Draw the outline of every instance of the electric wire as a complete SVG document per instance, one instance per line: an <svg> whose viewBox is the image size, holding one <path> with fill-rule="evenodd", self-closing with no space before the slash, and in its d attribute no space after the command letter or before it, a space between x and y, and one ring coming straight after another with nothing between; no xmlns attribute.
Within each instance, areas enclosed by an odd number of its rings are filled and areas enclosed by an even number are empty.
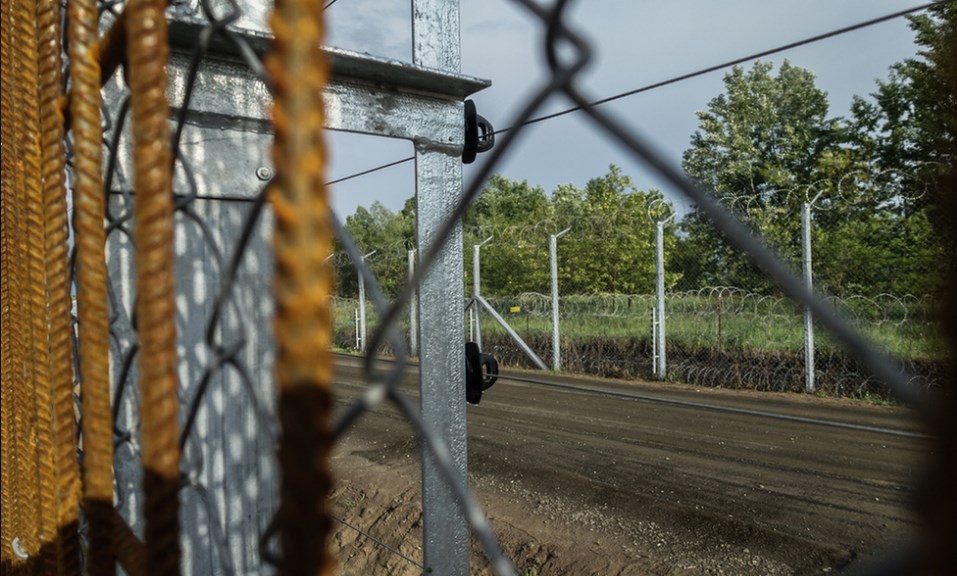
<svg viewBox="0 0 957 576"><path fill-rule="evenodd" d="M332 514L331 516L334 520L355 531L382 548L403 559L420 569L425 569L424 564L406 555L399 550L367 532L351 524L344 519Z"/></svg>
<svg viewBox="0 0 957 576"><path fill-rule="evenodd" d="M945 4L952 0L939 0L878 17L851 25L737 58L731 60L623 92L591 102L589 106L594 107L698 77L733 66L760 58L807 45L866 28L929 9L935 6ZM498 135L520 127L542 122L583 110L584 106L576 105L557 112L535 117L518 124L496 130L491 134ZM326 182L326 186L341 183L415 160L415 156L410 156ZM337 0L333 0L327 7Z"/></svg>
<svg viewBox="0 0 957 576"><path fill-rule="evenodd" d="M906 9L796 41L773 48L754 53L678 76L590 102L588 107L595 107L627 97L656 89L701 76L740 64L828 39L879 24L931 8L936 5L945 3L951 0L941 0ZM583 110L585 106L577 105L560 111L531 119L524 124L525 126L563 116L575 112ZM495 131L496 135L516 128L512 126Z"/></svg>

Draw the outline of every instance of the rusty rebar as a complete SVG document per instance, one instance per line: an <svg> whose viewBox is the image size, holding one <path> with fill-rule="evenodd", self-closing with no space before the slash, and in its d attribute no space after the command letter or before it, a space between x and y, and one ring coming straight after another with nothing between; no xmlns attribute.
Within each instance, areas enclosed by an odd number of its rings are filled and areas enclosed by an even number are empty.
<svg viewBox="0 0 957 576"><path fill-rule="evenodd" d="M109 510L113 517L111 524L114 530L113 535L113 540L116 560L127 576L145 576L149 573L146 562L146 548L143 542L139 540L130 527L112 505Z"/></svg>
<svg viewBox="0 0 957 576"><path fill-rule="evenodd" d="M109 370L109 317L105 255L106 232L104 227L105 199L102 180L101 71L97 55L98 17L96 0L70 0L68 7L68 31L72 96L69 102L72 118L75 175L74 208L77 298L79 322L78 331L82 413L82 432L84 440L83 503L88 524L88 572L94 576L115 575L115 555L113 543L113 446Z"/></svg>
<svg viewBox="0 0 957 576"><path fill-rule="evenodd" d="M147 566L151 574L178 574L180 560L178 495L180 454L178 445L175 304L174 296L173 211L170 138L167 122L169 107L166 97L167 79L165 67L169 56L164 0L131 0L127 5L127 59L131 94L135 198L134 203L137 301L135 309L139 345L140 407L145 506L145 541L147 552Z"/></svg>
<svg viewBox="0 0 957 576"><path fill-rule="evenodd" d="M2 223L0 230L0 313L3 329L0 333L0 428L0 506L4 512L0 516L0 561L7 565L13 565L12 543L15 533L14 515L18 501L16 494L19 489L16 472L15 388L24 385L18 370L20 365L18 354L22 341L19 337L21 321L19 299L20 269L18 225L19 193L13 183L19 176L14 150L15 133L12 129L14 79L12 51L11 1L1 0L0 5L0 120L0 139L3 149L0 159L0 216Z"/></svg>
<svg viewBox="0 0 957 576"><path fill-rule="evenodd" d="M127 50L126 11L119 14L108 29L90 49L90 57L98 65L98 80L101 87L106 84L125 59ZM67 93L65 97L63 122L66 130L70 130L72 126L74 108L72 100L77 97L75 84Z"/></svg>
<svg viewBox="0 0 957 576"><path fill-rule="evenodd" d="M24 305L21 312L28 318L27 339L24 362L26 382L19 390L18 414L22 441L19 447L23 474L19 480L22 490L20 506L25 508L22 543L25 552L48 574L56 571L56 557L49 545L56 540L56 473L54 461L53 430L50 391L48 332L46 323L45 232L43 217L39 108L37 4L35 0L18 0L14 16L16 57L18 67L16 96L18 100L16 120L19 124L19 140L18 160L22 161L24 211L22 215L24 235L24 258L27 268Z"/></svg>
<svg viewBox="0 0 957 576"><path fill-rule="evenodd" d="M332 270L326 259L332 248L331 214L324 179L325 152L322 139L323 117L322 91L327 78L327 64L320 47L323 38L322 3L306 0L278 0L271 20L276 50L267 63L276 85L273 119L276 134L272 158L277 169L271 196L276 218L274 245L277 269L274 288L276 304L277 379L280 391L279 413L282 436L279 452L282 480L279 515L282 558L279 571L284 574L331 574L332 562L326 544L332 526L326 502L331 483L328 461L331 444L331 409L332 361L330 352L332 329L331 318Z"/></svg>
<svg viewBox="0 0 957 576"><path fill-rule="evenodd" d="M41 163L43 187L44 248L46 290L46 336L49 353L50 395L56 481L56 545L58 574L68 576L80 574L79 537L78 531L80 482L76 451L73 389L74 385L68 235L68 217L65 180L65 156L63 116L59 106L63 93L60 20L61 16L60 2L37 0L39 106L41 122Z"/></svg>

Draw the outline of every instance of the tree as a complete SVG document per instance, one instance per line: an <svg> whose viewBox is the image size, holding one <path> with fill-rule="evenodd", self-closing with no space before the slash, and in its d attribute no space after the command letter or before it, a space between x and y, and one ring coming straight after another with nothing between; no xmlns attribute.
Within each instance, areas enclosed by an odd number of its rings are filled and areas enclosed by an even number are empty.
<svg viewBox="0 0 957 576"><path fill-rule="evenodd" d="M710 101L707 110L699 112L699 129L691 136L691 147L683 154L683 166L687 174L700 186L712 191L742 218L761 230L763 236L787 258L796 262L800 252L800 205L804 190L819 178L823 160L838 147L840 133L839 121L828 118L828 102L826 94L815 86L813 73L784 61L776 75L772 75L773 64L758 61L749 72L737 66L724 78L725 92ZM693 263L691 273L685 275L682 285L688 288L705 283L734 285L755 290L766 290L770 285L750 264L744 255L730 246L704 216L693 210L681 223L683 237L676 260Z"/></svg>
<svg viewBox="0 0 957 576"><path fill-rule="evenodd" d="M489 295L514 295L524 292L548 292L550 284L548 236L570 227L570 232L560 240L558 260L562 291L566 293L646 293L654 290L654 225L648 214L654 210L667 211L671 209L658 191L639 191L617 166L611 165L606 175L591 180L581 189L569 184L559 186L549 198L542 189L496 175L465 217L466 250L492 236L493 240L481 248L482 292ZM669 250L675 241L673 223L668 229L666 244ZM466 280L471 283L471 265L469 260L466 264Z"/></svg>
<svg viewBox="0 0 957 576"><path fill-rule="evenodd" d="M497 174L492 176L479 198L470 207L464 220L466 265L465 278L470 288L472 280L472 269L471 262L472 246L483 242L491 236L491 241L482 248L482 292L487 295L511 295L531 291L542 292L548 281L547 243L543 244L535 237L541 235L536 225L549 219L551 212L548 197L541 187L531 185L526 181L516 182Z"/></svg>
<svg viewBox="0 0 957 576"><path fill-rule="evenodd" d="M375 251L367 262L375 274L385 295L390 298L395 295L407 277L407 251L415 246L415 220L414 199L409 199L400 213L394 213L378 201L374 202L369 209L360 206L353 215L347 217L345 225L362 254ZM337 279L339 294L358 294L358 280L355 269L351 262L342 261L338 267ZM337 246L337 253L342 253L341 246Z"/></svg>
<svg viewBox="0 0 957 576"><path fill-rule="evenodd" d="M884 125L884 132L896 137L890 139L892 144L900 144L897 148L906 152L905 159L914 162L927 161L950 165L957 145L957 75L953 63L957 55L957 2L939 3L925 13L909 16L911 28L916 34L915 42L921 48L916 56L892 66L889 82L880 83L876 98Z"/></svg>
<svg viewBox="0 0 957 576"><path fill-rule="evenodd" d="M865 245L884 247L881 260L887 270L895 270L895 276L875 284L889 289L924 295L935 289L942 275L940 263L945 261L943 245L955 239L938 208L953 191L942 184L957 155L957 72L954 67L957 47L957 2L938 4L925 13L908 17L920 48L917 56L891 66L887 80L878 82L877 90L868 98L854 97L848 136L848 148L858 169L866 169L869 175L866 194L858 203L878 216L879 224L871 227L884 233L865 235ZM865 228L859 220L844 238L834 240L836 256L847 258L849 237ZM865 285L876 285L864 278Z"/></svg>
<svg viewBox="0 0 957 576"><path fill-rule="evenodd" d="M559 186L553 197L556 231L570 226L571 232L563 238L559 261L559 272L567 291L578 293L615 293L622 294L653 293L655 284L655 225L650 217L670 212L671 208L658 190L640 191L617 166L610 164L608 174L589 180L581 190L569 185ZM666 236L666 250L670 250L675 241L673 224L669 224Z"/></svg>
<svg viewBox="0 0 957 576"><path fill-rule="evenodd" d="M880 83L872 101L858 97L853 100L851 119L829 118L826 94L814 86L814 74L785 62L775 77L770 64L757 62L749 72L737 67L725 77L726 92L711 100L707 110L699 113L700 125L684 155L684 170L700 185L710 189L796 268L801 255L800 209L803 202L814 198L812 236L815 284L829 293L874 295L882 292L925 294L933 283L932 264L941 255L933 243L923 191L928 184L920 169L927 165L931 143L952 137L940 135L943 122L933 123L918 108L923 94L934 94L939 81L930 82L926 62L909 61L893 67L888 81ZM671 261L685 272L679 287L689 289L712 285L731 285L761 292L772 289L770 283L749 262L743 254L723 240L706 217L693 210L681 223L682 237ZM921 35L936 39L941 29L923 17L913 20Z"/></svg>
<svg viewBox="0 0 957 576"><path fill-rule="evenodd" d="M749 72L737 66L724 79L726 92L710 100L707 111L698 112L700 127L691 137L691 147L683 155L685 172L699 184L721 195L751 196L765 203L781 202L788 187L812 181L818 159L822 152L833 145L836 121L827 118L828 104L827 95L815 86L813 73L784 61L776 76L772 76L773 64L758 61Z"/></svg>

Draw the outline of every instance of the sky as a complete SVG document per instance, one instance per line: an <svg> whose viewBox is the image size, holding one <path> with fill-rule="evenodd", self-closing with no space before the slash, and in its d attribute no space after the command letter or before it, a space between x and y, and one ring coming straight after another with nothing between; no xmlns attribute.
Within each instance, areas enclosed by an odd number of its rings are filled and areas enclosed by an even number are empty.
<svg viewBox="0 0 957 576"><path fill-rule="evenodd" d="M591 43L595 57L578 84L592 101L926 3L919 0L573 0L568 22ZM542 25L517 4L509 0L461 0L461 73L492 81L492 86L472 96L479 112L497 128L507 127L530 95L546 81ZM550 193L561 183L583 187L588 180L607 174L609 164L617 164L639 189L659 188L681 213L688 203L589 124L580 112L530 126L496 171L513 180L526 180ZM816 74L818 87L829 95L830 116L847 116L853 95L865 96L876 90L876 81L887 77L889 65L914 56L918 49L904 17L763 58L779 66L785 59ZM603 105L630 129L640 132L677 166L699 123L695 112L706 109L709 101L723 91L725 69ZM338 0L326 10L329 45L405 61L412 61L410 3L396 0ZM377 201L396 212L414 193L414 165L410 162L333 186L333 206L341 218ZM331 154L330 181L413 155L411 142L335 132L330 134ZM547 103L543 114L571 107L571 103L558 96ZM466 183L482 160L481 154L475 164L465 167Z"/></svg>

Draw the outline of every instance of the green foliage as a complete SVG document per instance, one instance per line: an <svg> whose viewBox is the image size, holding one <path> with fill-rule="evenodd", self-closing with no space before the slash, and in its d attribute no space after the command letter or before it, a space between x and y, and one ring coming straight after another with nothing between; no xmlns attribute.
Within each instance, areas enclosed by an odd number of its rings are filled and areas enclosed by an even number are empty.
<svg viewBox="0 0 957 576"><path fill-rule="evenodd" d="M684 154L684 168L691 178L720 195L753 196L766 203L782 201L784 188L812 181L816 158L832 139L835 121L827 119L828 103L826 93L815 87L813 74L786 61L779 70L777 76L771 76L773 64L758 61L749 72L737 66L725 78L726 93L711 99L707 111L698 112L700 127L691 138L692 147Z"/></svg>
<svg viewBox="0 0 957 576"><path fill-rule="evenodd" d="M926 212L926 218L941 239L954 244L953 232L938 209L954 191L942 184L948 171L952 171L957 153L957 22L957 2L941 3L924 13L909 17L920 50L915 58L907 59L892 66L887 80L878 82L878 87L869 100L862 98L855 99L852 115L855 145L863 151L862 156L879 170L894 175L904 189L921 198L910 209Z"/></svg>
<svg viewBox="0 0 957 576"><path fill-rule="evenodd" d="M691 146L684 154L683 165L687 174L700 185L712 191L742 218L752 224L788 261L797 262L800 256L800 204L804 189L818 178L818 165L838 139L838 122L827 118L828 103L826 94L815 86L813 74L786 61L774 76L772 64L759 61L748 71L736 66L725 78L725 92L711 100L706 111L699 112L699 129L692 135ZM715 229L711 222L693 210L681 221L682 239L670 262L689 267L680 285L683 290L708 285L731 285L753 290L770 290L770 285L740 251L731 247Z"/></svg>
<svg viewBox="0 0 957 576"><path fill-rule="evenodd" d="M492 240L481 248L482 294L493 295L550 291L549 236L570 229L558 241L558 263L561 292L566 293L591 293L606 292L629 293L648 292L654 290L654 224L648 214L671 210L659 191L639 191L619 167L612 165L606 175L591 180L581 189L569 184L559 186L550 198L539 188L529 186L527 182L513 182L501 176L493 176L489 185L470 210L466 220L466 247L480 243L490 236ZM666 236L666 251L676 243L673 225L669 225ZM470 282L471 270L467 274Z"/></svg>
<svg viewBox="0 0 957 576"><path fill-rule="evenodd" d="M375 251L369 258L367 262L378 278L383 291L389 297L393 297L406 279L408 266L408 250L413 249L415 245L415 205L413 199L409 199L400 213L394 213L376 200L369 209L360 206L354 214L346 218L345 227L352 236L359 250L364 254ZM338 294L358 294L358 280L354 266L349 261L341 261L337 267ZM337 252L342 253L341 246L337 243Z"/></svg>
<svg viewBox="0 0 957 576"><path fill-rule="evenodd" d="M923 112L917 111L919 79L926 70L924 63L909 61L893 67L889 81L880 83L872 101L857 97L852 104L852 119L829 118L826 94L814 86L814 75L785 61L775 76L769 63L756 62L749 72L737 66L725 77L725 93L711 100L707 110L699 113L700 124L684 157L684 169L693 180L712 191L796 269L801 259L801 203L812 202L812 248L815 284L835 294L928 293L936 287L935 263L941 256L939 242L935 242L926 195L929 181L926 174L927 142ZM769 293L773 288L742 254L720 237L709 220L693 210L680 223L682 233L675 253L669 257L669 267L685 270L677 288L692 289L709 285L725 285ZM914 21L922 30L940 31L923 17Z"/></svg>
<svg viewBox="0 0 957 576"><path fill-rule="evenodd" d="M591 180L581 189L571 185L561 185L550 198L542 188L495 175L464 217L465 270L463 274L465 285L471 287L473 246L481 244L481 292L489 296L550 291L549 235L569 229L558 241L558 261L560 285L563 293L649 293L654 291L655 271L655 226L652 218L666 217L673 210L659 191L639 191L619 168L612 165L606 175ZM363 254L375 250L368 263L378 277L387 296L393 296L407 275L407 250L415 246L415 202L410 199L401 213L395 214L376 201L369 209L361 207L346 220L346 226ZM357 294L357 277L349 262L341 262L339 277L340 294ZM670 252L677 243L676 226L670 222L665 228L665 252ZM667 285L673 285L679 276L676 272L667 272Z"/></svg>
<svg viewBox="0 0 957 576"><path fill-rule="evenodd" d="M465 232L466 275L467 286L472 286L472 247L492 238L481 249L481 276L483 293L514 293L528 291L540 291L549 283L548 245L539 241L543 231L535 230L536 224L547 221L551 213L549 199L542 188L529 185L526 181L516 182L499 175L493 175L480 196L470 207L464 220Z"/></svg>

